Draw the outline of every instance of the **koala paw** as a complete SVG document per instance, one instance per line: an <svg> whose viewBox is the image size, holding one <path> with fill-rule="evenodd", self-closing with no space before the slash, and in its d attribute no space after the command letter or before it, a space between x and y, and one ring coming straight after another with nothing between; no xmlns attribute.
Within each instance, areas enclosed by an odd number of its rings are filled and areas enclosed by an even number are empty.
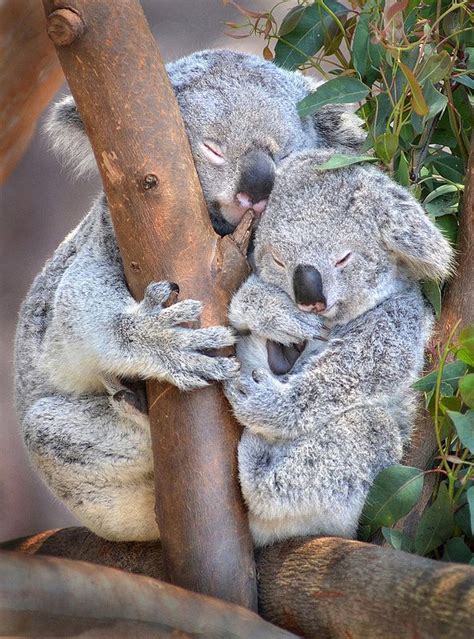
<svg viewBox="0 0 474 639"><path fill-rule="evenodd" d="M177 285L166 282L159 282L148 285L143 300L129 317L125 327L130 344L129 349L143 359L143 368L140 372L143 377L155 377L171 382L182 390L189 390L205 386L211 381L223 381L236 375L240 367L236 359L222 356L213 357L208 351L225 348L234 344L236 340L235 333L231 328L220 326L204 328L189 328L189 324L198 325L202 307L201 302L189 299L172 303L179 291Z"/></svg>
<svg viewBox="0 0 474 639"><path fill-rule="evenodd" d="M267 339L287 346L318 338L322 328L322 321L317 315L300 311L286 293L274 286L263 282L254 277L249 279L235 295L230 306L229 317L231 323L239 330L256 334Z"/></svg>
<svg viewBox="0 0 474 639"><path fill-rule="evenodd" d="M258 369L249 374L242 374L224 384L225 393L231 404L236 417L240 422L254 431L267 433L275 421L276 415L281 411L287 389L287 384L281 382L264 369Z"/></svg>

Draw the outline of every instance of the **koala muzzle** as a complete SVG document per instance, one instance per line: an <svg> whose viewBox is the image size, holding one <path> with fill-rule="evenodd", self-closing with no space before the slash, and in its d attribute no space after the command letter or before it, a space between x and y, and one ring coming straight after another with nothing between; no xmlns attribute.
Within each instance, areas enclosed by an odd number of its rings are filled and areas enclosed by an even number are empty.
<svg viewBox="0 0 474 639"><path fill-rule="evenodd" d="M247 153L242 159L240 165L240 179L238 185L236 197L240 205L248 208L252 207L258 213L262 212L266 205L269 196L273 187L275 175L275 166L271 156L261 150L257 150Z"/></svg>
<svg viewBox="0 0 474 639"><path fill-rule="evenodd" d="M300 309L305 311L320 312L325 311L327 304L326 299L323 293L323 286L321 274L316 268L310 265L303 264L296 267L293 276L293 285L296 303Z"/></svg>

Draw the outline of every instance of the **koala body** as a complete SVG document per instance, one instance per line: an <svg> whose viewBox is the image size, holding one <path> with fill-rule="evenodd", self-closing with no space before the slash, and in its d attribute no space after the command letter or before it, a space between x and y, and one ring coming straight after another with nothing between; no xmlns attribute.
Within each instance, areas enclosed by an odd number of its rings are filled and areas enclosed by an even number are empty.
<svg viewBox="0 0 474 639"><path fill-rule="evenodd" d="M21 308L16 340L16 384L17 408L30 458L51 489L87 527L101 536L116 540L150 540L160 536L154 517L153 476L148 419L136 393L129 390L127 380L162 379L188 390L231 377L238 369L234 359L208 357L205 350L233 344L235 337L229 328L188 329L181 325L199 318L201 303L189 299L164 307L175 286L167 282L151 283L142 302L135 302L128 291L105 197L101 195L78 227L62 243L35 280ZM257 58L222 50L200 52L167 66L178 99L214 228L220 235L232 231L247 208L263 211L272 186L276 167L284 156L301 148L339 144L353 149L363 138L357 119L339 108L328 108L322 117L300 119L295 105L314 88L302 75L287 72ZM92 152L72 98L67 98L56 106L48 125L53 146L78 173L96 169Z"/></svg>
<svg viewBox="0 0 474 639"><path fill-rule="evenodd" d="M419 279L443 279L450 271L452 255L449 244L430 221L414 198L373 166L357 165L333 171L318 171L316 166L329 158L328 152L309 151L294 155L280 167L267 209L255 237L256 271L234 296L230 309L231 323L245 335L238 343L237 355L243 364L239 376L225 382L226 392L238 420L246 427L239 446L240 481L249 512L251 529L257 545L297 535L328 535L353 536L372 480L382 469L399 461L412 429L415 404L411 385L422 371L424 346L430 334L432 315L421 294Z"/></svg>

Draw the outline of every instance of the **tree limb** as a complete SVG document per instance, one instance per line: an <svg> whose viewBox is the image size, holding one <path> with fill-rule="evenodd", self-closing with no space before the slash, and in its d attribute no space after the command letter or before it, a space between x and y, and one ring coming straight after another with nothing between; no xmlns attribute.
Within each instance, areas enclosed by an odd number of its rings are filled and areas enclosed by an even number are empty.
<svg viewBox="0 0 474 639"><path fill-rule="evenodd" d="M39 0L6 0L0 3L0 123L0 183L4 183L23 155L34 132L38 118L64 79L54 48L46 35L44 15Z"/></svg>
<svg viewBox="0 0 474 639"><path fill-rule="evenodd" d="M229 297L249 271L243 252L232 238L219 238L212 229L177 103L158 50L138 0L125 0L115 3L104 0L43 0L49 31L90 140L101 174L129 287L136 300L141 298L148 282L165 279L177 282L184 297L196 298L205 303L202 325L225 324ZM183 394L174 387L149 381L147 391L155 465L156 509L168 574L173 583L250 607L256 606L255 573L252 544L237 479L236 447L241 433L218 386Z"/></svg>
<svg viewBox="0 0 474 639"><path fill-rule="evenodd" d="M260 612L265 619L309 639L454 639L470 639L474 620L474 567L437 561L369 544L337 538L307 538L288 541L260 550L257 555ZM84 560L151 576L160 579L164 578L160 546L149 543L118 544L100 539L82 527L47 532L8 544L11 549Z"/></svg>
<svg viewBox="0 0 474 639"><path fill-rule="evenodd" d="M271 639L296 639L293 635L270 624L244 608L216 599L196 594L156 580L86 563L49 557L28 557L19 553L1 552L0 557L0 632L2 636L40 637L67 636L142 638L191 638L199 636L214 639L240 638Z"/></svg>

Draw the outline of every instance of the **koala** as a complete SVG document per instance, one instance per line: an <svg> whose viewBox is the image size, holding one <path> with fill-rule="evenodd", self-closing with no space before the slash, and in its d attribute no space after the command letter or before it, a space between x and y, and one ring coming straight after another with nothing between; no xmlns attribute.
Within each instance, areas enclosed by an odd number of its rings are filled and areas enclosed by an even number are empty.
<svg viewBox="0 0 474 639"><path fill-rule="evenodd" d="M411 386L422 370L424 347L431 331L432 313L421 294L420 279L442 280L449 275L453 261L450 245L411 195L374 166L356 165L332 171L318 171L318 165L330 157L330 151L310 151L292 155L279 169L269 203L255 236L255 271L232 298L229 315L232 324L241 334L236 353L242 365L239 375L225 381L225 391L235 415L245 428L238 449L240 482L249 513L251 530L257 546L294 536L323 535L353 537L371 482L382 469L399 461L412 429L416 401Z"/></svg>
<svg viewBox="0 0 474 639"><path fill-rule="evenodd" d="M128 290L105 196L101 195L76 229L63 241L35 280L20 310L15 353L17 410L22 427L23 438L32 461L47 484L84 525L99 535L112 540L151 540L160 537L154 515L153 469L146 404L139 380L157 377L186 391L234 376L239 368L235 358L214 357L207 351L235 343L234 331L226 327L193 329L182 326L199 318L201 303L187 299L168 306L169 297L176 295L177 285L166 281L149 284L142 302L135 302ZM167 67L182 113L214 229L222 235L231 232L249 206L261 214L273 185L275 170L283 158L299 149L340 145L354 150L363 138L358 119L335 106L316 117L300 119L295 105L314 88L301 74L287 72L255 57L222 50L198 52ZM96 170L93 155L73 100L69 96L55 107L47 125L54 148L78 174Z"/></svg>

